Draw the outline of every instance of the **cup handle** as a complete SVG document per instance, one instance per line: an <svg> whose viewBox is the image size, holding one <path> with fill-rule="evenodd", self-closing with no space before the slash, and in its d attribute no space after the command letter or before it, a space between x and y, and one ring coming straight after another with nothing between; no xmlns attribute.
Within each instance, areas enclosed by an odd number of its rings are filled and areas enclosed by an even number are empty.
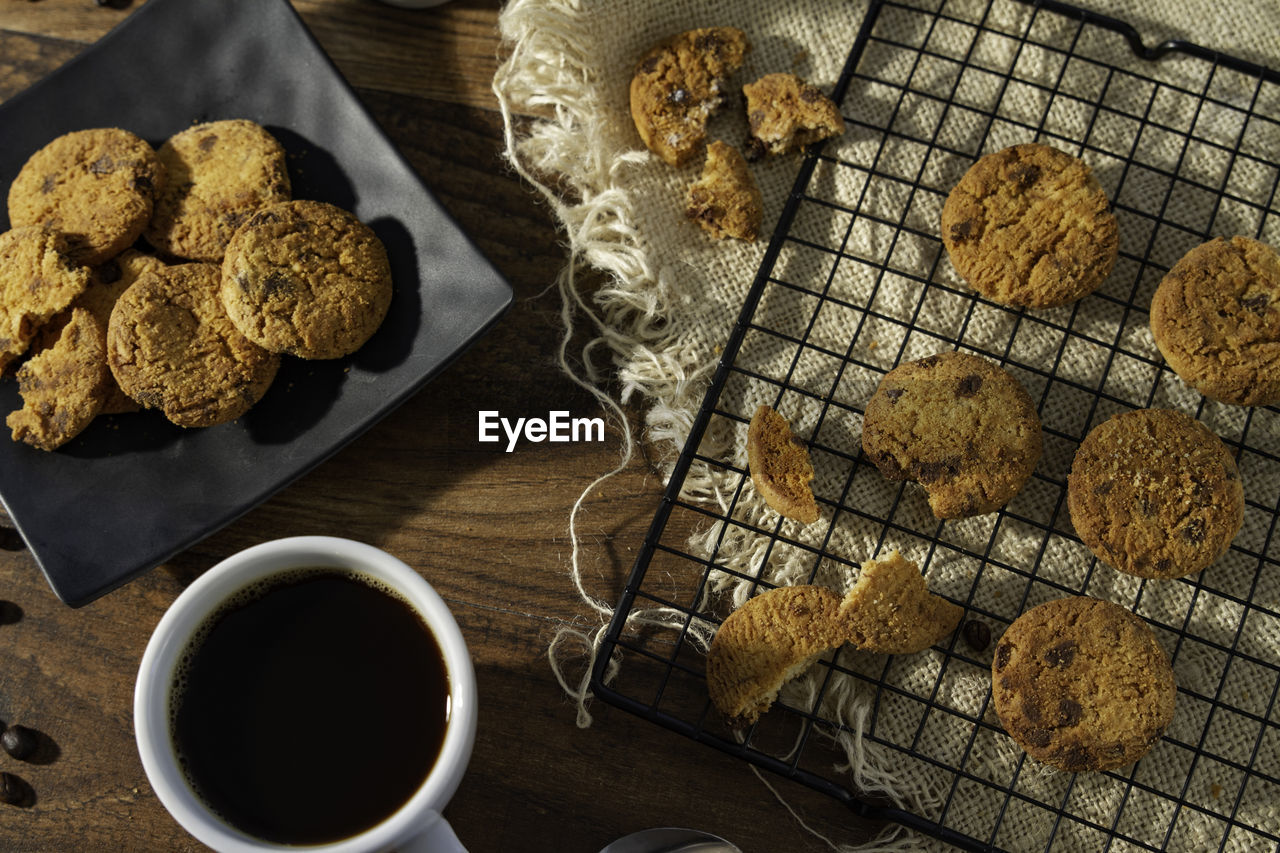
<svg viewBox="0 0 1280 853"><path fill-rule="evenodd" d="M396 846L397 853L467 853L466 849L460 842L449 823L440 812L434 810L425 815L426 823L417 829L417 833Z"/></svg>

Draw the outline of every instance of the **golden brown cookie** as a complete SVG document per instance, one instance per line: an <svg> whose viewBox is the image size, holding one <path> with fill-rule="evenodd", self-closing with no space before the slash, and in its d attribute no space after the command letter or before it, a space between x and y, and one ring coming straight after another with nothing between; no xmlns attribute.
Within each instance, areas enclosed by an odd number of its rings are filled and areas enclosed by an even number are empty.
<svg viewBox="0 0 1280 853"><path fill-rule="evenodd" d="M40 328L69 305L88 286L90 271L75 262L65 253L66 245L63 235L41 226L20 226L0 234L0 370L27 350Z"/></svg>
<svg viewBox="0 0 1280 853"><path fill-rule="evenodd" d="M1280 257L1274 249L1257 241L1237 236L1227 240L1219 237L1193 248L1167 273L1154 294L1150 310L1150 326L1157 345L1169 366L1188 384L1201 393L1219 401L1242 406L1263 406L1280 402Z"/></svg>
<svg viewBox="0 0 1280 853"><path fill-rule="evenodd" d="M748 40L741 30L731 27L712 27L683 32L651 48L638 63L630 84L630 112L638 132L645 145L670 165L679 166L691 159L703 146L708 118L725 102L727 78L740 67L749 48Z"/></svg>
<svg viewBox="0 0 1280 853"><path fill-rule="evenodd" d="M164 262L154 256L130 248L109 261L92 269L88 288L72 303L72 309L82 308L88 311L96 321L96 329L102 338L99 347L103 356L105 369L106 334L112 309L119 296L145 271L165 266ZM99 414L115 414L138 411L141 406L121 390L113 375L107 370L105 398Z"/></svg>
<svg viewBox="0 0 1280 853"><path fill-rule="evenodd" d="M819 510L810 486L814 473L807 448L795 438L787 420L767 405L757 407L748 427L747 450L749 472L755 487L769 506L783 516L808 524L818 520Z"/></svg>
<svg viewBox="0 0 1280 853"><path fill-rule="evenodd" d="M1124 572L1146 578L1175 578L1197 572L1211 564L1226 550L1243 523L1243 488L1234 458L1220 438L1195 418L1172 409L1142 409L1119 414L1093 428L1076 451L1068 481L1068 505L1073 525L1082 541L1104 562Z"/></svg>
<svg viewBox="0 0 1280 853"><path fill-rule="evenodd" d="M843 642L837 617L841 599L831 590L813 584L775 588L753 597L727 617L713 638L706 665L708 689L712 702L733 725L751 725L771 706L783 684L802 673L826 650L837 647Z"/></svg>
<svg viewBox="0 0 1280 853"><path fill-rule="evenodd" d="M915 653L928 648L954 631L963 615L963 608L929 591L919 566L894 550L887 559L863 561L858 579L840 604L838 617L845 640L866 651L894 654Z"/></svg>
<svg viewBox="0 0 1280 853"><path fill-rule="evenodd" d="M220 297L234 325L248 338L268 350L309 359L339 358L355 351L373 335L387 314L393 294L390 266L384 246L372 230L352 214L328 203L298 200L274 205L253 214L229 244L221 273Z"/></svg>
<svg viewBox="0 0 1280 853"><path fill-rule="evenodd" d="M1052 600L1026 611L1010 625L996 646L992 667L993 706L1007 733L1034 758L1069 772L1108 770L1129 765L1147 753L1159 739L1172 719L1177 692L1171 662L1146 623L1127 609L1106 601L1082 596Z"/></svg>
<svg viewBox="0 0 1280 853"><path fill-rule="evenodd" d="M157 152L169 175L165 189L157 195L154 215L144 235L153 247L177 258L220 263L231 236L250 214L262 207L291 198L291 189L284 148L266 129L249 120L229 119L197 124L170 137Z"/></svg>
<svg viewBox="0 0 1280 853"><path fill-rule="evenodd" d="M843 134L846 126L838 107L817 87L790 73L772 73L744 86L749 132L746 149L748 159L755 160L767 154L780 154L800 150L818 141Z"/></svg>
<svg viewBox="0 0 1280 853"><path fill-rule="evenodd" d="M941 217L942 238L952 264L969 285L985 297L1005 305L1044 308L1062 305L1079 299L1095 290L1112 271L1118 254L1118 228L1107 197L1089 167L1081 160L1043 144L1020 144L984 156L969 169L947 197Z"/></svg>
<svg viewBox="0 0 1280 853"><path fill-rule="evenodd" d="M106 397L108 374L105 349L105 336L98 320L83 308L72 308L54 343L34 355L18 369L17 379L24 406L8 415L6 422L12 432L13 439L47 451L56 449L77 435L100 413Z"/></svg>
<svg viewBox="0 0 1280 853"><path fill-rule="evenodd" d="M762 195L750 171L745 159L739 151L726 143L717 140L708 145L706 159L700 179L690 186L686 201L686 217L695 222L713 237L719 239L731 237L753 243L758 237L763 215Z"/></svg>
<svg viewBox="0 0 1280 853"><path fill-rule="evenodd" d="M8 209L12 226L42 224L65 235L67 251L77 262L88 265L100 263L124 250L138 238L152 216L155 194L164 187L164 169L151 146L133 133L116 127L70 132L51 141L29 158L9 188Z"/></svg>
<svg viewBox="0 0 1280 853"><path fill-rule="evenodd" d="M862 438L863 451L887 479L916 481L925 487L933 514L940 519L966 517L995 511L1015 496L1032 474L1042 449L1040 421L1030 396L1010 373L985 358L961 352L945 352L899 365L883 378L865 409Z"/></svg>
<svg viewBox="0 0 1280 853"><path fill-rule="evenodd" d="M218 297L218 266L193 262L146 271L119 297L111 314L107 339L109 366L122 390L145 407L159 409L170 421L184 427L212 426L241 416L264 395L277 371L280 358L246 339L233 327Z"/></svg>

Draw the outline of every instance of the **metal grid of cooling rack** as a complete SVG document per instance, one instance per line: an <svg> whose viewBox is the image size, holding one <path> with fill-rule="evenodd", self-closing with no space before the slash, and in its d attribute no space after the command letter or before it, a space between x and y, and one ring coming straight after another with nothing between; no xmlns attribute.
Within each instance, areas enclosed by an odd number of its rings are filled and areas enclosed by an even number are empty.
<svg viewBox="0 0 1280 853"><path fill-rule="evenodd" d="M1280 410L1219 405L1190 391L1164 366L1147 330L1147 307L1156 284L1182 253L1211 236L1243 234L1280 247L1280 74L1193 46L1174 42L1149 50L1127 24L1058 3L1021 0L874 1L834 93L851 128L841 141L809 152L608 631L593 677L595 695L673 730L837 797L864 816L888 818L965 848L1023 850L1275 850L1280 837ZM988 704L990 654L953 635L917 660L838 654L819 663L814 695L781 698L754 728L736 734L726 728L706 698L703 654L690 639L691 625L716 625L725 614L705 592L723 578L768 588L773 582L763 567L781 553L812 564L811 578L892 548L916 557L933 586L999 634L1023 609L1048 598L1083 593L1118 600L1146 619L1174 661L1180 688L1174 722L1153 752L1130 768L1095 774L1050 773L1011 748ZM1064 501L1073 450L1091 427L1118 411L1145 406L1179 407L1211 426L1237 456L1246 490L1245 524L1225 557L1198 575L1175 581L1140 581L1098 564L1073 534ZM1049 143L1089 161L1111 198L1121 230L1120 261L1100 290L1073 306L1043 311L1012 310L971 293L951 269L937 233L942 200L970 163L985 152L1027 140ZM858 450L862 408L881 376L900 361L957 347L996 360L1021 380L1039 403L1046 449L1031 483L1005 509L979 520L938 523L928 512L917 486L887 483ZM791 415L808 441L824 516L817 534L771 516L740 513L748 478L742 453L707 454L707 435L741 437L758 401ZM832 714L822 695L843 679L871 703L858 734L908 774L933 778L932 795L904 811L862 795L833 766L829 735L851 732L850 720ZM682 497L685 479L696 466L727 484L721 503ZM761 544L748 567L722 559L722 549L748 539ZM664 629L636 629L628 616L649 606L665 611ZM626 661L609 684L603 672L616 653Z"/></svg>

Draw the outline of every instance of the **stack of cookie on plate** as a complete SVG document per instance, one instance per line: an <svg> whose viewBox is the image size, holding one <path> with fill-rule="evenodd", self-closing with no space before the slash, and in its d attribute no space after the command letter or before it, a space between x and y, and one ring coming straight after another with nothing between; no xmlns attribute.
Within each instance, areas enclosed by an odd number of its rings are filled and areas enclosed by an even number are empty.
<svg viewBox="0 0 1280 853"><path fill-rule="evenodd" d="M276 375L282 354L326 360L351 354L372 335L388 312L392 294L390 267L384 247L374 233L351 213L326 203L293 199L283 146L265 129L250 120L228 119L194 125L170 137L157 149L127 129L97 128L66 133L32 154L10 186L7 201L11 229L0 236L0 369L14 365L24 406L7 417L14 439L44 450L54 450L81 432L98 415L148 408L184 427L210 427L240 417L262 398Z"/></svg>
<svg viewBox="0 0 1280 853"><path fill-rule="evenodd" d="M1049 600L1022 613L999 638L991 665L993 709L1011 738L1037 760L1069 772L1108 770L1131 764L1152 748L1172 720L1177 689L1170 659L1145 621L1123 606L1081 594ZM1219 437L1192 416L1172 409L1141 408L1116 415L1092 428L1076 450L1067 483L1067 507L1077 535L1099 560L1119 571L1158 582L1201 572L1223 555L1242 526L1245 494L1234 456ZM1011 308L1036 310L1068 305L1089 295L1110 275L1118 256L1118 225L1104 191L1084 161L1045 145L1024 143L982 156L955 185L941 211L941 237L954 268L980 296ZM920 483L937 519L958 519L997 511L1017 495L1033 473L1041 452L1041 425L1034 402L1010 371L978 355L950 350L901 364L886 374L864 407L862 451L887 479ZM1172 370L1189 386L1218 401L1247 407L1280 401L1280 255L1257 240L1215 238L1192 249L1167 273L1151 301L1150 324L1154 340ZM798 674L822 652L846 642L875 651L851 631L850 608L832 592L797 586L762 593L727 618L714 639L708 661L708 686L714 704L733 721L752 722L767 708L784 680ZM771 508L794 523L811 524L822 516L810 486L814 473L806 448L782 415L762 405L747 428L748 467L754 487ZM912 605L881 593L894 607L875 616L887 626L893 613L910 615L923 643L880 651L915 651L946 637L959 621L959 607L921 606L931 596L913 563L917 585Z"/></svg>

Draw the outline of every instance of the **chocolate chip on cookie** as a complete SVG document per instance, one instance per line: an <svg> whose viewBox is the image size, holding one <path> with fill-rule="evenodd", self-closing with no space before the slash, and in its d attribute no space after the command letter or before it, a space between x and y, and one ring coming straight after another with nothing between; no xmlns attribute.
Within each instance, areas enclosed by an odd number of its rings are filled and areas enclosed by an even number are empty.
<svg viewBox="0 0 1280 853"><path fill-rule="evenodd" d="M1230 239L1216 238L1192 249L1164 276L1153 297L1150 310L1150 327L1158 348L1176 374L1202 394L1222 402L1245 406L1262 406L1280 402L1280 257L1274 249L1256 240L1237 236Z"/></svg>
<svg viewBox="0 0 1280 853"><path fill-rule="evenodd" d="M1105 193L1085 162L1044 144L1022 144L985 155L970 168L947 197L941 216L942 238L952 264L973 289L995 302L1017 307L1048 308L1073 302L1094 291L1112 271L1118 255L1118 227Z"/></svg>

